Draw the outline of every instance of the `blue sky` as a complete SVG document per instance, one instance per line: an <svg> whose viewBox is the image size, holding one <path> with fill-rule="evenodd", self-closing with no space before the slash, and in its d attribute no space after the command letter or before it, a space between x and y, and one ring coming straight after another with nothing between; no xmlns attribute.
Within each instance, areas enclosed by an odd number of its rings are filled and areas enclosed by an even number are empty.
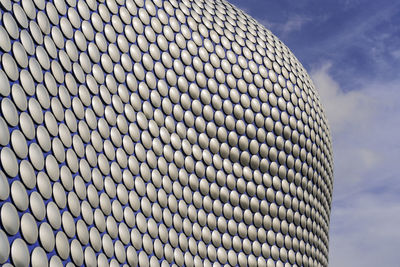
<svg viewBox="0 0 400 267"><path fill-rule="evenodd" d="M363 0L354 0L320 1L314 0L294 1L228 0L233 4L245 11L269 29L283 41L303 64L312 78L320 94L331 128L333 141L335 170L334 187L330 231L330 267L353 267L400 266L398 257L400 245L400 179L397 169L400 162L400 1L390 0L371 1Z"/></svg>

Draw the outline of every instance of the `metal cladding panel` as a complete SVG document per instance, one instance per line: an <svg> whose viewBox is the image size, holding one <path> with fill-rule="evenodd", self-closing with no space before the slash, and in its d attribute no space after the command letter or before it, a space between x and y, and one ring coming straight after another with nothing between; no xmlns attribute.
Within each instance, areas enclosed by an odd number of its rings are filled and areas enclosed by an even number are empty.
<svg viewBox="0 0 400 267"><path fill-rule="evenodd" d="M161 266L173 265L184 266L221 265L258 266L328 266L328 231L333 179L333 165L330 133L316 90L306 71L286 46L272 33L242 11L225 1L181 0L132 0L124 1L25 0L18 2L0 0L0 264L19 266L116 266L120 265Z"/></svg>

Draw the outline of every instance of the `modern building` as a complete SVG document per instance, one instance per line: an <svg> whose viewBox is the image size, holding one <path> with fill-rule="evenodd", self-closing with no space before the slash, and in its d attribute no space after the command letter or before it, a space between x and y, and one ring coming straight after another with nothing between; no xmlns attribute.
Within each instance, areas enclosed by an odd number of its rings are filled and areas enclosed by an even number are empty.
<svg viewBox="0 0 400 267"><path fill-rule="evenodd" d="M329 128L315 88L306 71L288 48L268 30L242 11L222 0L111 0L101 1L87 0L23 0L0 2L0 263L4 266L128 266L223 266L328 266L328 236L333 177L332 149Z"/></svg>

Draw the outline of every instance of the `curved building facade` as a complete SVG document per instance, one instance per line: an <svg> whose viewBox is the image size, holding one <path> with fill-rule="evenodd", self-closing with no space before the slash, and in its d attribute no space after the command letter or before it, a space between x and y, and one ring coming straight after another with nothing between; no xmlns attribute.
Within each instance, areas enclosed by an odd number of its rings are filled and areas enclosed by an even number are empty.
<svg viewBox="0 0 400 267"><path fill-rule="evenodd" d="M328 266L328 233L333 177L332 149L328 125L315 88L306 71L288 48L268 30L240 10L222 0L115 0L97 1L52 0L23 0L14 2L0 1L0 262L6 266L137 266L223 266Z"/></svg>

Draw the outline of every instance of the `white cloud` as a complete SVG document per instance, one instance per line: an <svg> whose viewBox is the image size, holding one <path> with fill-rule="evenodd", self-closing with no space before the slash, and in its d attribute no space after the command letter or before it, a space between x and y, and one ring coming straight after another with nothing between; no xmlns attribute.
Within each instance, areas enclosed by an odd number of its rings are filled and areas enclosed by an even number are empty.
<svg viewBox="0 0 400 267"><path fill-rule="evenodd" d="M333 143L335 168L335 174L332 210L330 229L330 267L361 266L365 267L386 266L399 266L397 253L400 246L400 203L398 174L395 168L399 163L400 155L400 146L398 141L400 128L400 81L378 81L376 77L357 90L345 92L329 73L332 64L327 63L311 72L315 84L318 89L331 127Z"/></svg>
<svg viewBox="0 0 400 267"><path fill-rule="evenodd" d="M390 198L386 198L384 194L381 195L364 193L356 195L345 203L343 202L339 205L333 206L333 211L331 224L330 243L330 267L350 267L361 266L365 267L386 266L398 266L398 251L400 235L398 228L400 224L400 207L397 202Z"/></svg>
<svg viewBox="0 0 400 267"><path fill-rule="evenodd" d="M317 86L324 107L328 116L330 125L334 132L334 134L338 134L349 129L349 127L363 127L365 123L372 114L371 106L375 106L374 99L365 94L365 92L358 90L347 92L343 92L337 82L328 74L331 67L331 63L327 63L318 69L312 72L313 81Z"/></svg>

